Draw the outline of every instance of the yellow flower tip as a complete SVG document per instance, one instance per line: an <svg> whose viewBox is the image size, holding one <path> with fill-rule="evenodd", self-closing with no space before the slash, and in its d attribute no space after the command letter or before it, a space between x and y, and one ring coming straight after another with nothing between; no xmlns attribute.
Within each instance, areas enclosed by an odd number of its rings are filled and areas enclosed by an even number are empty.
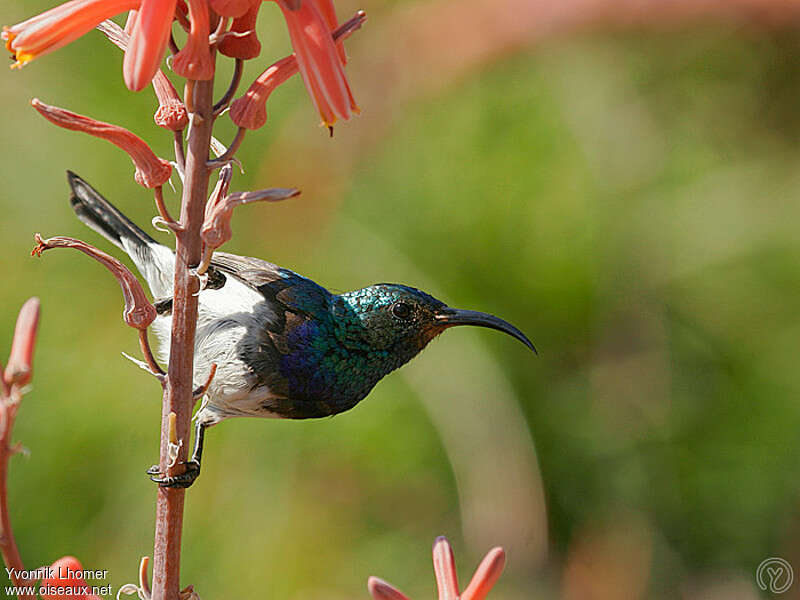
<svg viewBox="0 0 800 600"><path fill-rule="evenodd" d="M9 52L13 52L11 45L17 34L11 31L8 26L3 26L2 33L0 33L0 39L5 40L5 44L6 48Z"/></svg>
<svg viewBox="0 0 800 600"><path fill-rule="evenodd" d="M20 69L30 62L36 57L32 54L22 53L16 53L15 57L16 61L10 65L10 69Z"/></svg>
<svg viewBox="0 0 800 600"><path fill-rule="evenodd" d="M320 125L318 126L323 127L328 129L331 130L338 120L338 119L335 115L333 119L329 121L325 119L321 120Z"/></svg>
<svg viewBox="0 0 800 600"><path fill-rule="evenodd" d="M7 26L3 26L3 30L0 36L5 42L5 46L7 50L11 54L14 61L10 66L11 69L19 69L35 58L35 54L15 50L12 46L14 39L17 37L17 33L11 31Z"/></svg>

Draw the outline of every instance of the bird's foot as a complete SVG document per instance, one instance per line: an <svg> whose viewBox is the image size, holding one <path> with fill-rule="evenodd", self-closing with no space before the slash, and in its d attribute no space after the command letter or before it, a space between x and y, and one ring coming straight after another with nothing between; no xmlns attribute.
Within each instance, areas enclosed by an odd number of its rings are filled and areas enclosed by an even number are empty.
<svg viewBox="0 0 800 600"><path fill-rule="evenodd" d="M200 473L200 462L193 460L179 463L185 467L185 471L179 475L170 476L163 474L158 465L153 465L147 472L153 482L158 483L160 487L175 488L187 488L191 486Z"/></svg>

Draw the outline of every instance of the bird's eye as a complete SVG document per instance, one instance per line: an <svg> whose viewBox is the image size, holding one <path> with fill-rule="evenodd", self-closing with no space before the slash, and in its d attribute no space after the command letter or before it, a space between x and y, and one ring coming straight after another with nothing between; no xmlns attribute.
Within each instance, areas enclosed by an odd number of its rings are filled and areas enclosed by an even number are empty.
<svg viewBox="0 0 800 600"><path fill-rule="evenodd" d="M406 320L411 316L412 312L411 307L407 304L403 302L397 302L392 305L391 310L392 315L397 318L402 320Z"/></svg>

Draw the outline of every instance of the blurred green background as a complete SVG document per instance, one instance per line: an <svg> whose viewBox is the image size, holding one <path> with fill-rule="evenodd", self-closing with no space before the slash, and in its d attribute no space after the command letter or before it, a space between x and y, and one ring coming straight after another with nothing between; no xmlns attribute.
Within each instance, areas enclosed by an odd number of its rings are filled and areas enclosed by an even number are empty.
<svg viewBox="0 0 800 600"><path fill-rule="evenodd" d="M452 305L500 314L530 335L541 352L537 359L510 338L489 331L451 330L403 370L388 377L356 409L335 418L312 422L233 420L209 431L202 476L187 495L182 579L204 596L335 600L367 597L366 577L378 574L416 599L434 597L430 544L442 533L452 541L463 583L491 545L507 548L508 564L492 599L758 598L754 570L765 557L781 556L800 569L800 423L798 354L800 279L800 144L800 40L794 28L713 18L619 27L612 20L542 31L520 16L517 26L476 22L477 2L347 2L336 4L342 19L365 7L371 20L349 43L348 74L364 113L326 137L297 77L270 99L268 127L246 136L232 190L295 185L305 192L290 203L240 208L227 251L267 258L339 292L381 281L397 281L424 288ZM157 459L160 387L119 354L138 352L135 333L122 323L120 289L99 266L78 253L61 251L30 259L33 233L73 235L110 249L71 215L64 170L75 170L144 226L155 213L150 195L134 183L128 157L103 142L50 126L27 105L32 97L131 128L168 157L172 140L151 122L155 103L150 91L132 95L121 82L121 54L95 33L16 72L3 72L0 97L2 109L0 347L8 348L17 309L31 294L41 297L42 313L33 390L24 400L14 435L31 453L11 460L9 492L16 538L30 569L74 553L87 569L108 569L113 588L135 580L139 556L152 554L155 489L143 471ZM276 7L265 5L258 28L265 50L246 70L245 86L270 62L289 52L288 38ZM13 24L51 5L40 0L5 3L1 22ZM523 0L507 6L513 20L533 3ZM223 117L217 135L227 143L234 129ZM218 84L224 90L230 65L222 63ZM800 597L798 583L782 597Z"/></svg>

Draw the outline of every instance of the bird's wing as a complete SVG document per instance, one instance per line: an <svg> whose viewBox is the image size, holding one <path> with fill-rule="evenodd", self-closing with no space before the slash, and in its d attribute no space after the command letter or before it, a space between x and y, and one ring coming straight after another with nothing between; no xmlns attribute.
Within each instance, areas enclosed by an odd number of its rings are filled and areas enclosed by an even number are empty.
<svg viewBox="0 0 800 600"><path fill-rule="evenodd" d="M318 349L311 348L319 338L319 331L334 326L331 308L333 296L318 284L291 271L259 259L218 252L213 255L211 267L238 280L262 294L270 310L271 318L259 323L242 341L240 351L244 362L251 367L259 385L270 390L270 397L264 400L263 408L274 414L290 418L307 418L327 416L342 411L335 402L313 386L320 386L321 371L314 367L313 359L321 357Z"/></svg>
<svg viewBox="0 0 800 600"><path fill-rule="evenodd" d="M256 289L261 285L268 283L280 278L280 267L266 261L252 257L240 256L223 252L215 252L212 257L211 266L221 271L232 275L246 284Z"/></svg>
<svg viewBox="0 0 800 600"><path fill-rule="evenodd" d="M257 258L240 256L222 252L215 252L210 265L217 270L232 276L248 286L260 292L273 307L282 309L286 312L312 317L320 318L330 307L331 295L328 291L311 280L301 276L294 272Z"/></svg>

